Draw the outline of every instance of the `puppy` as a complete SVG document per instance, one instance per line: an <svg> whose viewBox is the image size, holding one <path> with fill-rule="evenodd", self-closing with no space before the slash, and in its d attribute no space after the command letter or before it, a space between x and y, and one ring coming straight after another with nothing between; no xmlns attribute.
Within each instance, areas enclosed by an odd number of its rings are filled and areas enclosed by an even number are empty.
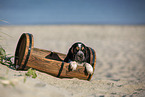
<svg viewBox="0 0 145 97"><path fill-rule="evenodd" d="M77 42L73 44L71 48L70 48L68 53L65 59L64 58L64 62L66 62L70 63L70 68L72 71L76 70L77 66L84 66L85 67L88 74L92 74L93 72L93 67L89 64L90 58L89 60L90 55L88 50L89 50L87 46L86 47L83 43L79 42Z"/></svg>

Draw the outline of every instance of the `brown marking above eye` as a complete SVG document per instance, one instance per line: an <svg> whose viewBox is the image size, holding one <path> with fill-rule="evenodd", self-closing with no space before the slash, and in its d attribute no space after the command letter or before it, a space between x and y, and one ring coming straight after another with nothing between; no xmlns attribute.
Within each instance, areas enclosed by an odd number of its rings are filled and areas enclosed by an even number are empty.
<svg viewBox="0 0 145 97"><path fill-rule="evenodd" d="M84 50L84 47L82 47L82 50Z"/></svg>
<svg viewBox="0 0 145 97"><path fill-rule="evenodd" d="M76 47L76 50L79 50L79 47Z"/></svg>

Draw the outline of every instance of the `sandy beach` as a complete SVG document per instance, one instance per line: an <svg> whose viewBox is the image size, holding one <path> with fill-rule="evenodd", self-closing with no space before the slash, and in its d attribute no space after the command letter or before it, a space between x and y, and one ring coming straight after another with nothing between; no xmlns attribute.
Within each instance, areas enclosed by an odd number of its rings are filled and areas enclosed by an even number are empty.
<svg viewBox="0 0 145 97"><path fill-rule="evenodd" d="M7 54L14 55L17 43L22 33L27 32L32 34L34 38L34 47L48 50L62 53L67 54L68 50L74 42L80 41L88 46L93 48L96 52L97 58L97 62L94 74L91 81L82 80L75 78L71 79L65 78L61 79L39 71L36 71L37 75L36 79L29 77L26 78L26 82L24 84L24 76L27 71L17 71L8 67L4 65L0 64L0 97L144 97L145 95L145 26L131 26L95 25L35 25L29 26L0 26L0 34L0 45L6 50ZM3 83L3 77L7 78L7 81L13 82L13 85L10 84L5 86Z"/></svg>

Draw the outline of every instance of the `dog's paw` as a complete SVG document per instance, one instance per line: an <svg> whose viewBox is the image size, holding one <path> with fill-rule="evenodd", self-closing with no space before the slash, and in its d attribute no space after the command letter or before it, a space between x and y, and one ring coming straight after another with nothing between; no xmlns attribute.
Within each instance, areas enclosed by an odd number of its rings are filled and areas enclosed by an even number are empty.
<svg viewBox="0 0 145 97"><path fill-rule="evenodd" d="M88 74L92 74L93 72L93 68L89 63L85 63L85 66Z"/></svg>
<svg viewBox="0 0 145 97"><path fill-rule="evenodd" d="M75 61L71 61L70 64L70 68L72 71L76 70L77 66L77 63Z"/></svg>

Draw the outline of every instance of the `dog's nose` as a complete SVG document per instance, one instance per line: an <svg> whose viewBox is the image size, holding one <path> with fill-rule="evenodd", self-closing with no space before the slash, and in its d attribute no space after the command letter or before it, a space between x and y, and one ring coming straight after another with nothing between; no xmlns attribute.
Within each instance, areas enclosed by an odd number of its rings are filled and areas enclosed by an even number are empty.
<svg viewBox="0 0 145 97"><path fill-rule="evenodd" d="M82 53L78 56L81 58L83 58L83 54Z"/></svg>

